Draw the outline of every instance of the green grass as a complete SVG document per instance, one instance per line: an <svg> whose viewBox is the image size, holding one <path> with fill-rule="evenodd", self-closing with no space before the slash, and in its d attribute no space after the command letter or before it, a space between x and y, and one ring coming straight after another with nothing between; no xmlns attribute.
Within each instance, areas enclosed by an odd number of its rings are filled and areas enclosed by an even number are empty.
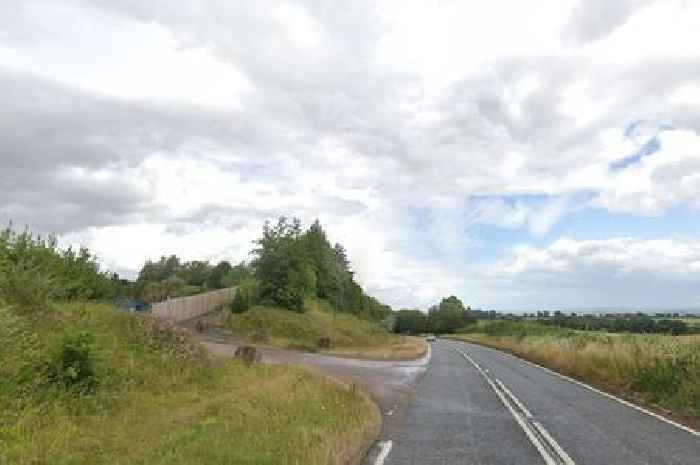
<svg viewBox="0 0 700 465"><path fill-rule="evenodd" d="M331 340L332 348L326 352L360 357L380 359L398 359L415 358L423 353L425 346L421 340L391 334L378 323L359 318L347 313L333 312L327 302L310 298L306 303L306 313L298 313L283 309L258 305L241 314L231 314L228 325L235 335L251 342L284 348L311 351L317 351L319 338L328 336Z"/></svg>
<svg viewBox="0 0 700 465"><path fill-rule="evenodd" d="M16 316L5 308L0 311L0 464L150 464L314 464L343 463L375 434L379 419L375 406L358 390L291 366L247 366L210 357L187 337L163 328L146 318L123 313L103 305L65 304L47 311L40 317ZM93 333L97 386L92 394L83 394L52 382L48 370L65 333L78 330Z"/></svg>
<svg viewBox="0 0 700 465"><path fill-rule="evenodd" d="M542 325L538 328L527 322L509 322L508 328L503 325L495 326L490 322L474 328L472 333L454 336L455 338L479 343L511 352L524 358L622 395L633 398L640 402L671 412L678 418L696 426L700 417L700 337L684 336L625 334L609 334L593 332L560 330Z"/></svg>
<svg viewBox="0 0 700 465"><path fill-rule="evenodd" d="M491 336L512 336L517 337L553 335L565 337L575 334L575 331L554 326L545 325L534 322L521 321L501 320L490 321L484 320L480 320L464 329L463 332L470 333L482 333Z"/></svg>

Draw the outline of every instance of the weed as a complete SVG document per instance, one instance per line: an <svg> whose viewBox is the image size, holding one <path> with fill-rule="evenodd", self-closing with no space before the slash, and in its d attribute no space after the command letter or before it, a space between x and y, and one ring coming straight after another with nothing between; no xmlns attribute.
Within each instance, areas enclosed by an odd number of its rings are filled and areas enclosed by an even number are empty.
<svg viewBox="0 0 700 465"><path fill-rule="evenodd" d="M67 388L83 393L93 392L97 386L97 378L95 366L96 361L95 348L95 338L92 332L86 331L68 332L62 339L61 344L54 361L49 379L62 385Z"/></svg>

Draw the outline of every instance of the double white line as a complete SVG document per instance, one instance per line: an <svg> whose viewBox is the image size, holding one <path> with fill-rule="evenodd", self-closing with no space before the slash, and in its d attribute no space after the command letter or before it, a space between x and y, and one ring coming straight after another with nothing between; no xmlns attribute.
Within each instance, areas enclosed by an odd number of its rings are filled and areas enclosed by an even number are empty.
<svg viewBox="0 0 700 465"><path fill-rule="evenodd" d="M465 352L457 347L453 349L460 354L476 368L492 388L523 430L529 439L541 455L547 465L575 465L575 463L571 458L559 445L544 427L537 421L533 417L529 411L512 393L502 382L489 374L488 370L484 369L477 363Z"/></svg>

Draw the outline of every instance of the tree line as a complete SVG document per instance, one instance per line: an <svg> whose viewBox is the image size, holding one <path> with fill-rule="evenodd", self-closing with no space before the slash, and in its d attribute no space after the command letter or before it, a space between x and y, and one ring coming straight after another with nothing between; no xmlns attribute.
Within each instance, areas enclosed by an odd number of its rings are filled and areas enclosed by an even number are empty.
<svg viewBox="0 0 700 465"><path fill-rule="evenodd" d="M265 222L261 236L254 243L251 261L234 264L224 260L214 264L202 260L183 261L175 255L163 256L156 260L146 260L135 281L128 281L115 274L101 270L97 258L86 248L61 250L55 237L41 237L28 231L18 232L8 227L0 233L0 301L31 300L33 296L44 300L59 299L111 300L126 296L154 302L167 298L199 293L207 290L239 286L233 306L234 311L244 311L256 304L274 305L298 312L305 311L305 300L309 298L325 299L336 310L369 319L382 320L392 314L392 309L366 293L356 280L345 248L339 243L331 244L323 228L318 220L305 230L299 220L282 217L275 223Z"/></svg>
<svg viewBox="0 0 700 465"><path fill-rule="evenodd" d="M183 261L175 255L169 256L161 256L158 261L147 260L139 272L137 280L132 284L129 294L143 299L149 302L156 302L171 297L177 297L196 294L210 290L220 289L234 286L243 282L253 274L250 265L243 262L233 265L229 261L223 260L213 265L207 261Z"/></svg>
<svg viewBox="0 0 700 465"><path fill-rule="evenodd" d="M658 320L646 315L640 314L627 317L620 316L612 317L600 317L585 315L565 315L560 312L555 312L553 318L536 320L541 324L579 330L612 332L616 333L620 332L639 333L666 334L678 335L690 333L694 330L684 321L677 319L662 319Z"/></svg>
<svg viewBox="0 0 700 465"><path fill-rule="evenodd" d="M393 325L394 332L404 334L418 334L431 333L440 334L453 333L463 328L476 321L472 311L469 307L465 307L461 300L455 296L450 296L443 299L437 304L430 307L427 313L416 309L405 309L397 311Z"/></svg>

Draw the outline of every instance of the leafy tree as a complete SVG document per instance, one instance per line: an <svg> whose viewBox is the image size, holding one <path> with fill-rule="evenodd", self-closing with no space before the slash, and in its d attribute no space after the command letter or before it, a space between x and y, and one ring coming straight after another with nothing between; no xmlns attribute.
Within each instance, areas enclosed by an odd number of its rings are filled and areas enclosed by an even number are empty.
<svg viewBox="0 0 700 465"><path fill-rule="evenodd" d="M384 319L391 313L391 309L365 294L361 286L355 282L345 250L340 244L331 245L319 221L315 221L307 230L303 231L299 220L281 217L275 226L266 223L263 229L263 237L255 241L254 258L251 264L255 271L255 277L260 283L260 298L299 312L303 309L304 298L314 296L328 300L336 310L352 313L365 318Z"/></svg>
<svg viewBox="0 0 700 465"><path fill-rule="evenodd" d="M234 298L231 304L231 311L234 313L241 313L247 311L258 299L258 285L254 282L249 282L239 286L236 291Z"/></svg>
<svg viewBox="0 0 700 465"><path fill-rule="evenodd" d="M421 311L416 309L414 310L403 309L396 312L396 316L394 324L394 332L402 334L415 334L424 333L429 331L429 326L428 315Z"/></svg>
<svg viewBox="0 0 700 465"><path fill-rule="evenodd" d="M86 299L99 300L115 298L122 285L118 277L113 274L102 272L96 258L84 247L76 252L71 248L61 250L58 246L56 238L51 236L44 238L29 231L17 232L10 225L0 232L0 301L27 310L36 310L46 306L51 299Z"/></svg>
<svg viewBox="0 0 700 465"><path fill-rule="evenodd" d="M430 317L432 330L437 333L451 333L464 326L466 322L466 310L462 302L456 296L451 296L443 299L438 306L431 308L429 313Z"/></svg>
<svg viewBox="0 0 700 465"><path fill-rule="evenodd" d="M253 271L251 266L242 261L236 265L232 266L231 270L226 274L222 280L222 287L230 287L238 285L252 278L253 276Z"/></svg>
<svg viewBox="0 0 700 465"><path fill-rule="evenodd" d="M227 261L220 261L219 263L210 269L208 275L206 279L206 284L207 288L212 289L220 289L226 287L224 284L224 281L227 275L231 272L232 268L231 264Z"/></svg>
<svg viewBox="0 0 700 465"><path fill-rule="evenodd" d="M209 277L211 267L207 261L191 261L183 264L177 274L181 278L183 279L186 284L196 286L203 286Z"/></svg>
<svg viewBox="0 0 700 465"><path fill-rule="evenodd" d="M272 227L267 221L263 228L263 237L254 242L257 246L253 252L255 256L253 263L255 270L255 275L260 284L260 299L300 312L304 310L304 299L315 292L316 288L315 270L301 239L302 234L300 221L296 218L290 221L285 217L281 217L276 225Z"/></svg>

